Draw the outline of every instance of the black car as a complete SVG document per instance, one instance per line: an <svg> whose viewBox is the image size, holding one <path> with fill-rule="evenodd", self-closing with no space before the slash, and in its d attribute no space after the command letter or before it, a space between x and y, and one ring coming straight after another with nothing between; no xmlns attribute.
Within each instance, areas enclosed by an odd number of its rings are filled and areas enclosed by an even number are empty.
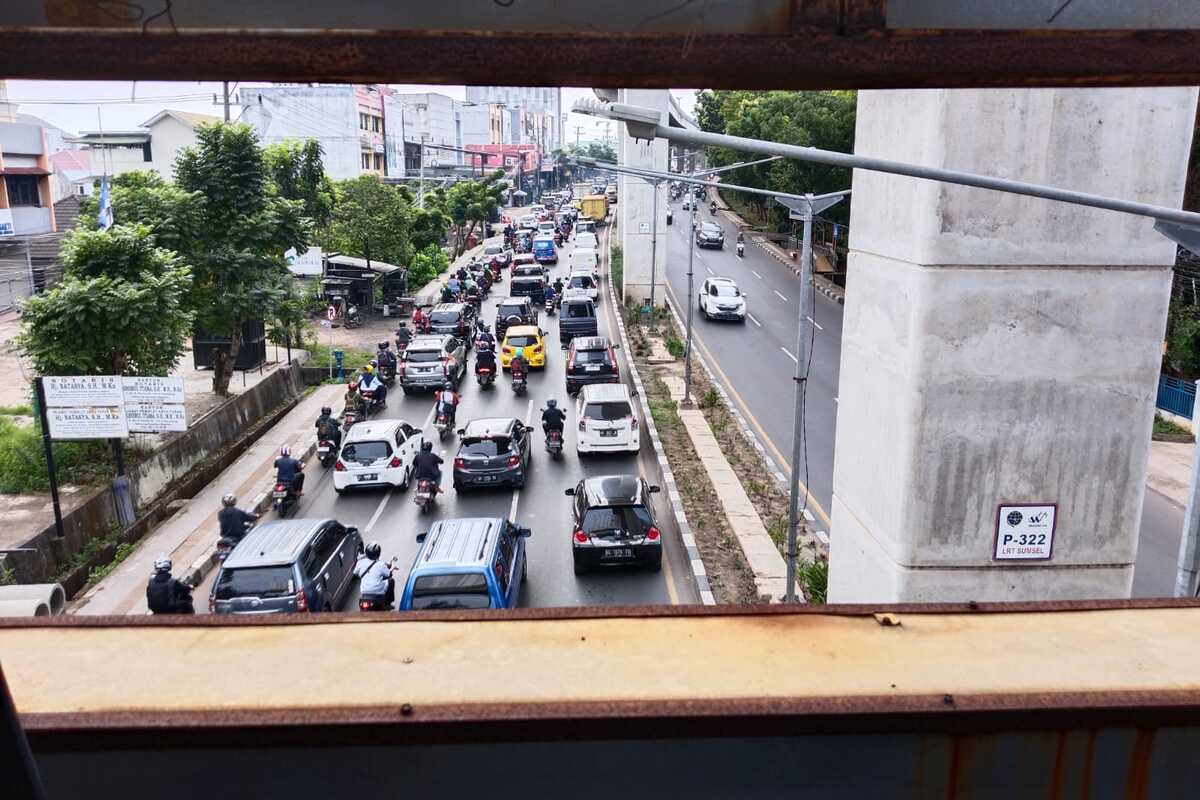
<svg viewBox="0 0 1200 800"><path fill-rule="evenodd" d="M474 419L459 431L460 445L453 462L453 485L457 492L469 486L486 486L505 485L519 488L524 486L531 457L530 434L534 429L515 417Z"/></svg>
<svg viewBox="0 0 1200 800"><path fill-rule="evenodd" d="M463 339L454 336L429 334L413 337L401 356L397 377L405 394L420 390L434 390L442 388L447 380L458 386L466 371L466 345Z"/></svg>
<svg viewBox="0 0 1200 800"><path fill-rule="evenodd" d="M476 315L474 306L469 303L442 303L435 306L430 313L429 332L433 334L445 334L468 340L473 329Z"/></svg>
<svg viewBox="0 0 1200 800"><path fill-rule="evenodd" d="M521 297L509 297L496 304L497 310L494 328L497 341L503 340L507 328L511 325L538 325L539 319L539 311L528 296Z"/></svg>
<svg viewBox="0 0 1200 800"><path fill-rule="evenodd" d="M511 274L513 278L531 277L532 278L545 278L549 272L549 268L540 264L525 264L517 265L512 268Z"/></svg>
<svg viewBox="0 0 1200 800"><path fill-rule="evenodd" d="M709 222L703 222L699 226L696 232L696 245L699 247L714 247L718 249L723 249L724 241L724 231L719 225Z"/></svg>
<svg viewBox="0 0 1200 800"><path fill-rule="evenodd" d="M559 334L562 345L565 349L574 337L593 336L598 336L598 322L594 303L590 299L582 298L571 298L562 301L559 312Z"/></svg>
<svg viewBox="0 0 1200 800"><path fill-rule="evenodd" d="M635 565L658 571L662 563L662 536L658 527L650 495L660 490L636 475L608 475L584 479L574 489L567 489L565 493L573 498L572 508L574 523L572 542L574 570L577 575L592 569L609 566Z"/></svg>
<svg viewBox="0 0 1200 800"><path fill-rule="evenodd" d="M573 396L585 385L600 383L620 383L619 368L613 346L606 337L596 336L585 336L572 339L569 345L566 364L566 392Z"/></svg>
<svg viewBox="0 0 1200 800"><path fill-rule="evenodd" d="M544 291L546 283L544 276L514 276L510 284L509 293L513 296L525 296L535 303L540 304L544 302Z"/></svg>

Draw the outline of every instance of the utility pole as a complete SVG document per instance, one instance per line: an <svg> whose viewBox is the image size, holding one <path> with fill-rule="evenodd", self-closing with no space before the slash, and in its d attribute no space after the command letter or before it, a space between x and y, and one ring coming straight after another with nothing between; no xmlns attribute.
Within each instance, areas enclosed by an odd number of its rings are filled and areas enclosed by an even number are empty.
<svg viewBox="0 0 1200 800"><path fill-rule="evenodd" d="M580 137L583 127L584 126L578 125L576 127L576 135L575 148L577 152L579 148Z"/></svg>
<svg viewBox="0 0 1200 800"><path fill-rule="evenodd" d="M796 580L798 553L799 499L799 482L804 436L804 417L803 412L808 369L810 328L806 327L806 319L812 316L808 310L812 295L811 241L812 219L812 194L806 194L807 203L803 212L804 235L801 260L798 334L796 360L794 413L789 495L789 523L786 547L786 589L784 603L796 603Z"/></svg>
<svg viewBox="0 0 1200 800"><path fill-rule="evenodd" d="M1197 596L1197 576L1200 572L1200 447L1196 447L1194 452L1190 491L1184 518L1184 526L1179 550L1175 596L1191 598ZM1197 413L1200 409L1200 401L1194 400L1192 420L1197 420ZM1200 390L1200 380L1196 387Z"/></svg>
<svg viewBox="0 0 1200 800"><path fill-rule="evenodd" d="M688 187L691 225L688 235L690 241L688 263L688 294L684 301L687 309L684 386L683 405L691 405L692 328L693 324L693 306L692 297L694 293L693 273L696 233L696 211L697 201L690 185Z"/></svg>
<svg viewBox="0 0 1200 800"><path fill-rule="evenodd" d="M652 238L651 247L651 268L650 301L651 314L653 314L655 303L656 275L657 262L656 258L658 221L658 200L660 180L650 181L653 192L651 233Z"/></svg>
<svg viewBox="0 0 1200 800"><path fill-rule="evenodd" d="M225 122L230 122L230 99L229 82L224 80L223 85L223 117Z"/></svg>

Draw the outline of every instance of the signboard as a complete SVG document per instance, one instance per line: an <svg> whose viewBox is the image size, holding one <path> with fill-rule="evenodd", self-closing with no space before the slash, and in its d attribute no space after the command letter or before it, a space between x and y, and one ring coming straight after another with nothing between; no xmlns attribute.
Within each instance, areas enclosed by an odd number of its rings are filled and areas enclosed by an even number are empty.
<svg viewBox="0 0 1200 800"><path fill-rule="evenodd" d="M122 406L124 402L122 380L121 376L57 376L44 378L43 383L47 407L71 407Z"/></svg>
<svg viewBox="0 0 1200 800"><path fill-rule="evenodd" d="M324 252L320 247L309 247L304 253L298 253L294 247L283 253L289 270L293 275L312 276L321 275Z"/></svg>
<svg viewBox="0 0 1200 800"><path fill-rule="evenodd" d="M650 224L642 221L639 225L639 233L650 233Z"/></svg>
<svg viewBox="0 0 1200 800"><path fill-rule="evenodd" d="M47 407L46 412L51 438L59 440L68 439L126 438L129 434L123 405L115 407L85 407L63 408Z"/></svg>
<svg viewBox="0 0 1200 800"><path fill-rule="evenodd" d="M187 431L185 406L181 404L153 404L131 403L124 407L128 430L132 432L150 432Z"/></svg>
<svg viewBox="0 0 1200 800"><path fill-rule="evenodd" d="M1051 558L1056 519L1056 504L1003 504L998 507L994 559L999 560L1047 560Z"/></svg>
<svg viewBox="0 0 1200 800"><path fill-rule="evenodd" d="M327 307L326 316L327 320L331 322L336 319L337 311L336 307L332 305Z"/></svg>
<svg viewBox="0 0 1200 800"><path fill-rule="evenodd" d="M0 209L0 236L11 236L15 235L14 223L11 209Z"/></svg>
<svg viewBox="0 0 1200 800"><path fill-rule="evenodd" d="M123 401L125 405L140 404L183 404L185 400L184 381L180 378L149 376L122 377L123 388Z"/></svg>

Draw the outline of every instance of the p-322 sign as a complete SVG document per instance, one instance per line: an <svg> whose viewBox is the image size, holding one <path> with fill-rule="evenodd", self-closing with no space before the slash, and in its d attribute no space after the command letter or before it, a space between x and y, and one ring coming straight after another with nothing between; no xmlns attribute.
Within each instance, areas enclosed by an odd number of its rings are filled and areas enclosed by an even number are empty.
<svg viewBox="0 0 1200 800"><path fill-rule="evenodd" d="M1056 520L1056 504L1003 504L998 506L994 558L998 560L1047 560L1051 559Z"/></svg>

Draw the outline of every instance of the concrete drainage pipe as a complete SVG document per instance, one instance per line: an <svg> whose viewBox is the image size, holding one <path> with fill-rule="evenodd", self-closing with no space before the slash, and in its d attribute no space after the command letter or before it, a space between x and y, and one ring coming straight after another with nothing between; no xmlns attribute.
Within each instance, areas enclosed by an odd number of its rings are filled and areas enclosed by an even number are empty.
<svg viewBox="0 0 1200 800"><path fill-rule="evenodd" d="M26 584L0 587L0 602L24 600L35 600L41 602L47 607L49 616L56 616L61 615L65 612L66 602L65 592L60 583L43 583L41 584ZM10 616L19 614L9 613Z"/></svg>
<svg viewBox="0 0 1200 800"><path fill-rule="evenodd" d="M26 598L22 599L6 599L0 600L0 617L50 617L50 609L44 601L34 598Z"/></svg>

